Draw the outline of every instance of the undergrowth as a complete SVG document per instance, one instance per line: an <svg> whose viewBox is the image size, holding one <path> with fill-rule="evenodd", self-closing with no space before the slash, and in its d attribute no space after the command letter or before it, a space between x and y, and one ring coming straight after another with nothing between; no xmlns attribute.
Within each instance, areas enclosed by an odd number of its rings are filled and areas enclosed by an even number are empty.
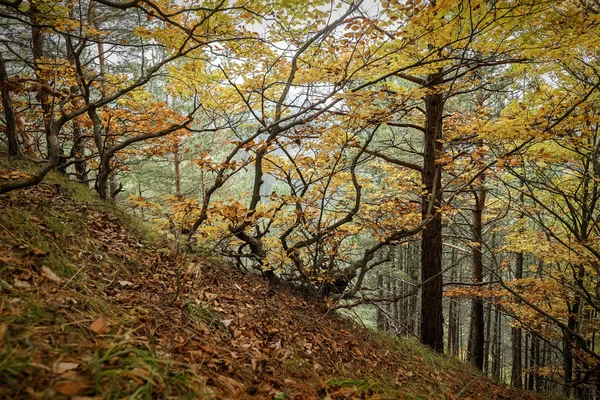
<svg viewBox="0 0 600 400"><path fill-rule="evenodd" d="M335 316L324 317L322 305L310 303L283 288L272 288L260 277L241 274L204 250L176 258L159 232L113 203L99 200L91 189L52 172L41 185L0 197L0 398L72 398L76 395L94 399L209 399L216 398L291 399L425 399L468 398L484 392L487 398L502 398L498 387L467 366L442 355L433 354L417 342L361 329L351 322ZM29 161L0 159L0 178L9 171L33 172L37 167Z"/></svg>

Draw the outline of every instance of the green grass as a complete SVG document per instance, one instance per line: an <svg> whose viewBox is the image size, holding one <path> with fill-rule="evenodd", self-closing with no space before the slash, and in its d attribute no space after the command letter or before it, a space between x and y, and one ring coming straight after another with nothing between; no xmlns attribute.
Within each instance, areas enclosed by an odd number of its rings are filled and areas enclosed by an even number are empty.
<svg viewBox="0 0 600 400"><path fill-rule="evenodd" d="M426 397L422 397L410 393L410 388L389 382L383 382L369 377L364 379L360 379L345 377L335 377L326 381L326 385L331 389L335 391L338 388L351 388L359 395L368 397L375 394L382 395L388 399L410 399L408 400L426 399Z"/></svg>
<svg viewBox="0 0 600 400"><path fill-rule="evenodd" d="M292 358L288 359L283 362L283 367L289 371L292 372L303 372L310 371L314 368L313 367L311 363L304 360L300 360Z"/></svg>
<svg viewBox="0 0 600 400"><path fill-rule="evenodd" d="M5 230L3 235L7 240L19 245L26 247L32 258L39 258L38 263L47 267L59 276L64 277L70 277L75 271L75 267L70 258L61 244L43 231L38 224L34 222L34 219L41 220L43 225L51 226L50 230L66 230L70 228L66 226L60 229L56 218L51 223L46 224L47 218L42 211L33 215L27 211L16 208L11 208L4 211L0 217L0 227ZM39 250L47 253L44 255L34 255ZM72 227L73 230L76 231L76 227Z"/></svg>
<svg viewBox="0 0 600 400"><path fill-rule="evenodd" d="M376 382L368 382L364 380L349 378L332 378L326 382L326 385L330 387L354 387L359 395L371 391L375 391L375 393L380 385Z"/></svg>
<svg viewBox="0 0 600 400"><path fill-rule="evenodd" d="M208 308L205 308L193 303L188 303L186 306L186 310L189 317L193 322L200 323L206 326L210 331L219 327L222 316L217 312Z"/></svg>
<svg viewBox="0 0 600 400"><path fill-rule="evenodd" d="M205 387L202 379L196 374L191 366L178 363L174 361L161 359L147 349L130 342L122 342L114 344L105 351L96 354L90 364L95 378L95 391L102 394L102 399L144 399L163 398L194 399L207 399L212 397Z"/></svg>

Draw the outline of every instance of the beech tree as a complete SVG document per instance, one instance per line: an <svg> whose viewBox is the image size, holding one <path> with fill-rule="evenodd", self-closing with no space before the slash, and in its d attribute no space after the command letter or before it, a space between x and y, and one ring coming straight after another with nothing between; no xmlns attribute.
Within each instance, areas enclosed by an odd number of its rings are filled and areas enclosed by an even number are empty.
<svg viewBox="0 0 600 400"><path fill-rule="evenodd" d="M1 1L0 86L4 142L9 156L35 158L42 165L36 174L18 180L2 179L0 194L38 184L54 169L94 187L102 199L124 200L175 239L182 250L195 251L210 248L247 272L262 274L274 283L285 279L334 309L356 308L373 311L373 325L398 335L415 334L431 349L462 357L493 377L538 390L561 383L567 396L592 396L600 364L594 328L598 321L598 139L598 7L593 1L458 1L444 0L365 3L361 1L209 1L200 3L95 1ZM444 295L452 300L444 320ZM468 325L468 340L461 339Z"/></svg>

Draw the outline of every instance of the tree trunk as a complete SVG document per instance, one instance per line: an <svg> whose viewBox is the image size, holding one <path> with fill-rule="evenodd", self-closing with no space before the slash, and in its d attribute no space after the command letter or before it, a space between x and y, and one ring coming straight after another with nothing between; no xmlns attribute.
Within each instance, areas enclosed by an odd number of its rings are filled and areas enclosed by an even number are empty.
<svg viewBox="0 0 600 400"><path fill-rule="evenodd" d="M443 292L442 285L443 281L442 272L442 224L441 215L437 212L441 202L441 177L442 169L441 164L436 162L442 151L442 121L444 101L441 92L425 96L425 103L426 119L424 141L424 161L422 177L422 181L426 195L422 198L422 220L430 219L422 234L421 253L421 280L422 284L421 299L421 339L423 343L437 352L443 352L444 348L443 335L443 307L442 302Z"/></svg>
<svg viewBox="0 0 600 400"><path fill-rule="evenodd" d="M76 180L87 185L87 164L85 160L85 150L84 139L81 126L76 118L72 120L73 141L73 145L70 152L70 158L74 158L75 160L74 164L76 173ZM70 36L65 36L65 40L67 44L67 58L72 68L77 70L77 59L78 55L75 50ZM72 85L70 89L72 94L81 94L80 88L76 85ZM74 18L74 8L70 12L70 18ZM77 100L72 100L72 104L76 107ZM59 170L62 168L59 165Z"/></svg>
<svg viewBox="0 0 600 400"><path fill-rule="evenodd" d="M449 299L448 316L447 348L447 352L454 357L456 356L455 351L454 353L455 344L457 344L458 339L456 333L457 324L456 315L456 300L452 299ZM453 266L456 262L456 250L452 247L452 251L451 262ZM451 281L456 281L456 270L454 267L451 272Z"/></svg>
<svg viewBox="0 0 600 400"><path fill-rule="evenodd" d="M494 344L493 349L492 376L498 381L500 380L501 372L501 318L500 311L498 306L496 304L494 314L495 312L494 321Z"/></svg>
<svg viewBox="0 0 600 400"><path fill-rule="evenodd" d="M382 331L386 330L385 329L385 317L381 309L381 306L378 306L377 309L376 314L376 318L377 330ZM378 293L380 297L384 295L383 290L383 276L379 275L377 279L377 283Z"/></svg>
<svg viewBox="0 0 600 400"><path fill-rule="evenodd" d="M2 105L4 112L6 125L5 128L5 133L7 137L8 147L8 156L17 156L19 153L19 147L17 137L17 125L15 116L10 97L10 90L8 80L9 78L4 59L0 53L0 93L2 97Z"/></svg>
<svg viewBox="0 0 600 400"><path fill-rule="evenodd" d="M179 153L179 144L176 144L173 152L175 172L175 182L176 196L178 200L182 200L181 185L181 178L180 165L181 161Z"/></svg>
<svg viewBox="0 0 600 400"><path fill-rule="evenodd" d="M491 334L492 319L491 321L492 309L492 303L488 301L486 309L486 332L485 339L486 337L484 348L484 373L488 374L490 370L490 362L489 364L490 356L491 343L492 339Z"/></svg>
<svg viewBox="0 0 600 400"><path fill-rule="evenodd" d="M46 140L48 149L48 153L50 153L52 130L52 122L53 118L52 113L53 107L48 90L48 82L42 77L39 61L43 58L44 42L44 31L38 19L39 12L35 3L31 3L29 14L31 25L31 43L32 47L33 63L35 70L36 77L39 83L39 87L36 94L36 98L40 103L42 109L44 132L46 136ZM50 159L50 154L47 155ZM59 154L60 156L60 147Z"/></svg>
<svg viewBox="0 0 600 400"><path fill-rule="evenodd" d="M512 359L511 382L512 385L518 388L522 388L523 384L522 379L522 329L518 327L511 327L512 351ZM523 253L517 253L515 271L515 279L522 279L523 275Z"/></svg>
<svg viewBox="0 0 600 400"><path fill-rule="evenodd" d="M567 398L570 397L573 380L574 358L573 350L574 344L572 335L568 332L564 332L563 346L564 360L564 365L563 369L564 375L564 393ZM569 307L568 328L572 331L577 332L579 324L578 323L581 305L581 298L579 295L575 295L572 305ZM582 281L585 271L583 266L579 266L578 273L578 279Z"/></svg>
<svg viewBox="0 0 600 400"><path fill-rule="evenodd" d="M533 390L535 386L536 370L537 366L535 362L536 360L536 348L538 340L536 336L532 334L531 336L529 354L528 386L527 387L528 390Z"/></svg>
<svg viewBox="0 0 600 400"><path fill-rule="evenodd" d="M418 310L419 293L418 292L410 297L409 311L408 315L409 323L409 331L415 335L419 335L418 329L417 321L419 321ZM412 243L410 247L411 258L409 275L411 284L411 290L416 286L418 281L419 277L418 265L416 261L419 256L419 247L413 243Z"/></svg>
<svg viewBox="0 0 600 400"><path fill-rule="evenodd" d="M483 212L485 205L486 194L484 184L484 173L478 177L474 194L475 200L475 207L473 211L473 225L472 229L474 246L472 246L473 266L473 270L472 279L473 283L478 284L483 282ZM468 361L479 370L483 370L484 352L484 311L483 302L480 297L476 297L472 301L470 332L467 356ZM478 139L476 143L477 150L481 150L484 140Z"/></svg>

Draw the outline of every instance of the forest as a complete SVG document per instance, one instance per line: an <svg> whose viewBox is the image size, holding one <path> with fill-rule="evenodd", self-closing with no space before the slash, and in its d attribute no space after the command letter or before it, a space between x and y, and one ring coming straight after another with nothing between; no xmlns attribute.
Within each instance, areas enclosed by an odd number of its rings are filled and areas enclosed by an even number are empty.
<svg viewBox="0 0 600 400"><path fill-rule="evenodd" d="M271 286L285 285L336 313L393 336L414 337L434 351L467 362L492 379L555 398L599 399L600 387L600 1L585 0L0 0L0 158L32 162L37 167L29 172L0 170L0 198L28 192L57 173L94 190L102 201L115 204L152 226L159 236L168 241L176 254L212 254L246 275L265 277ZM171 279L179 285L181 265Z"/></svg>

